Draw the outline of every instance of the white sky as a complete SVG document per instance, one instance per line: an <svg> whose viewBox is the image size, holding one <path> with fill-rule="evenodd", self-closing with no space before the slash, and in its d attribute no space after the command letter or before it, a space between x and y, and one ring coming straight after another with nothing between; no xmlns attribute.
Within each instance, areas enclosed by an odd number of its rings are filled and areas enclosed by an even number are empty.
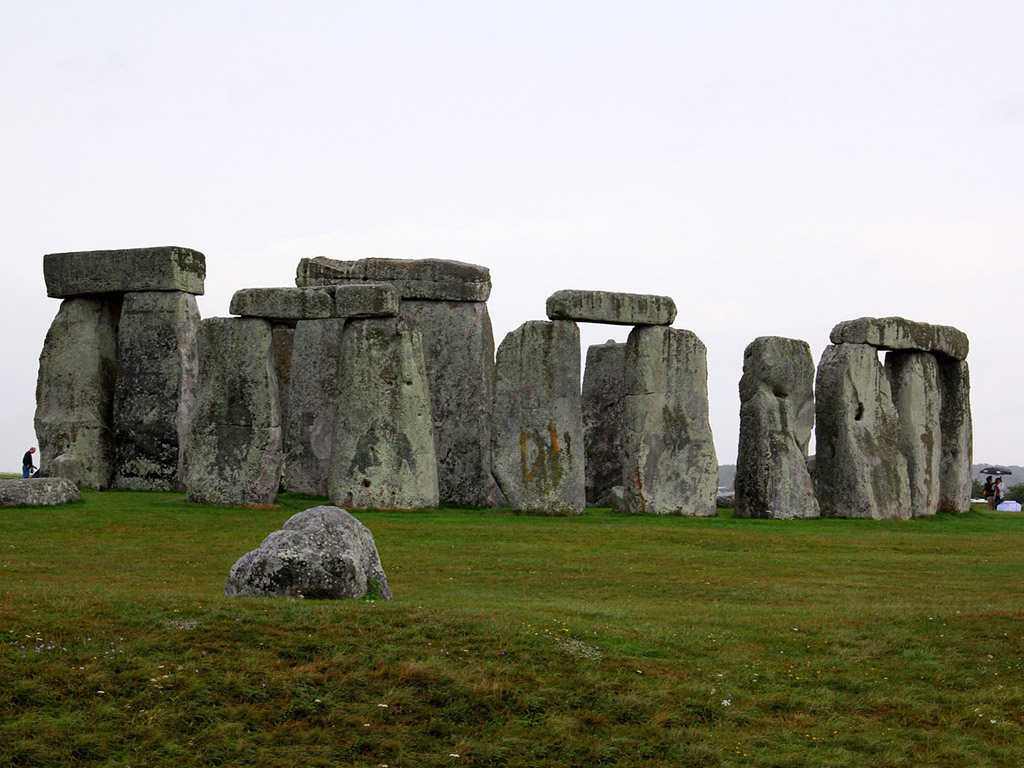
<svg viewBox="0 0 1024 768"><path fill-rule="evenodd" d="M489 304L497 342L525 320L543 319L545 298L559 288L586 288L672 295L680 310L675 326L693 330L708 347L711 417L720 463L735 462L743 348L758 335L782 335L808 340L817 361L835 322L856 317L894 315L960 327L971 338L976 461L1024 464L1024 399L1021 394L1024 334L1018 320L1024 236L1024 5L1017 0L602 2L324 0L320 2L0 0L0 160L0 241L8 279L0 285L8 367L0 388L7 405L0 414L0 468L15 470L34 437L32 423L38 354L59 302L45 297L43 253L174 244L207 254L207 294L199 300L204 317L226 315L231 294L242 287L290 285L302 256L448 258L487 265L495 285ZM584 325L584 345L625 338L629 328Z"/></svg>

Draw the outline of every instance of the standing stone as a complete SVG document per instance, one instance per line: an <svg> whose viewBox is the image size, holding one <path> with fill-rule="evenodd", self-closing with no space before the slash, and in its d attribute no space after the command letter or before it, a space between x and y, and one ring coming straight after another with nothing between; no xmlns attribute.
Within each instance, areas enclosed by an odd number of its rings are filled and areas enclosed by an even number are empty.
<svg viewBox="0 0 1024 768"><path fill-rule="evenodd" d="M609 493L614 486L622 485L623 463L622 423L624 406L623 381L626 344L609 340L606 344L590 346L587 352L582 391L582 413L586 454L585 477L586 503L593 506L609 506Z"/></svg>
<svg viewBox="0 0 1024 768"><path fill-rule="evenodd" d="M81 466L80 482L84 487L103 490L109 487L114 471L115 447L113 424L113 401L117 370L117 328L121 307L120 298L103 297L87 298L65 299L47 333L40 357L36 394L35 430L39 441L41 470L45 473L53 460L64 454L73 454Z"/></svg>
<svg viewBox="0 0 1024 768"><path fill-rule="evenodd" d="M885 359L885 369L899 421L899 448L906 460L909 483L911 515L915 517L935 514L938 510L940 497L940 469L941 447L940 416L941 395L938 376L938 366L935 356L926 352L904 351L889 351Z"/></svg>
<svg viewBox="0 0 1024 768"><path fill-rule="evenodd" d="M349 320L343 330L338 372L338 392L333 433L333 447L328 484L328 496L338 506L362 508L409 509L437 506L438 502L438 484L429 393L425 371L420 333L407 316Z"/></svg>
<svg viewBox="0 0 1024 768"><path fill-rule="evenodd" d="M941 392L940 426L941 434L941 452L939 472L940 509L962 513L970 510L971 470L973 451L973 443L969 369L966 361L940 359L938 367Z"/></svg>
<svg viewBox="0 0 1024 768"><path fill-rule="evenodd" d="M413 319L422 336L424 357L432 410L440 502L474 507L497 506L501 501L500 492L491 474L491 416L494 394L494 342L486 304L482 302L448 302L410 300L402 302L402 310Z"/></svg>
<svg viewBox="0 0 1024 768"><path fill-rule="evenodd" d="M287 440L288 424L290 382L295 332L295 323L272 321L272 339L274 370L279 399L279 411L281 420L282 444Z"/></svg>
<svg viewBox="0 0 1024 768"><path fill-rule="evenodd" d="M625 455L623 478L625 511L638 514L712 516L716 513L717 461L709 419L706 353L705 345L690 331L658 326L638 326L631 331L626 344L624 371L625 406L623 424Z"/></svg>
<svg viewBox="0 0 1024 768"><path fill-rule="evenodd" d="M741 404L739 442L735 487L734 515L738 517L788 519L818 517L820 513L807 463L807 450L814 424L814 403L813 388L815 368L809 345L804 341L778 337L758 337L745 349L743 373L739 386Z"/></svg>
<svg viewBox="0 0 1024 768"><path fill-rule="evenodd" d="M890 387L874 347L861 344L839 344L826 347L818 367L816 382L816 443L815 478L817 495L822 516L883 519L907 519L911 517L909 484L906 461L899 449L899 419L892 401Z"/></svg>
<svg viewBox="0 0 1024 768"><path fill-rule="evenodd" d="M321 320L299 320L294 335L286 421L284 487L286 491L326 496L332 446L339 370L339 355L345 322L343 318Z"/></svg>
<svg viewBox="0 0 1024 768"><path fill-rule="evenodd" d="M571 321L529 321L508 334L497 349L494 413L492 436L492 461L495 479L513 509L558 514L581 514L585 508L583 431L580 386L580 344L578 327Z"/></svg>
<svg viewBox="0 0 1024 768"><path fill-rule="evenodd" d="M198 337L200 378L197 398L190 418L186 444L185 482L188 501L201 503L264 505L274 503L279 486L282 460L282 440L276 375L274 370L272 330L269 321L252 318L211 318L201 322Z"/></svg>
<svg viewBox="0 0 1024 768"><path fill-rule="evenodd" d="M137 490L184 490L183 471L183 448L188 417L194 401L198 368L196 337L200 316L194 295L176 291L125 293L118 335L118 374L114 395L113 421L117 448L114 486Z"/></svg>

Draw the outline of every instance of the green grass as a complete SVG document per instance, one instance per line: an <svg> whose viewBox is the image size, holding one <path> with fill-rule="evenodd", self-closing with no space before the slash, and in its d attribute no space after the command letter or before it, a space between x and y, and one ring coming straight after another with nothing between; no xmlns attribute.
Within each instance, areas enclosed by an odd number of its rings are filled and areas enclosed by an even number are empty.
<svg viewBox="0 0 1024 768"><path fill-rule="evenodd" d="M591 766L1014 766L1024 764L1024 514L979 512L906 522L736 520L723 510L715 519L626 517L595 509L578 518L517 516L495 511L358 512L373 531L395 601L317 601L225 598L221 591L231 564L294 513L319 502L287 495L269 510L187 505L178 494L85 491L83 502L57 508L0 510L0 766Z"/></svg>

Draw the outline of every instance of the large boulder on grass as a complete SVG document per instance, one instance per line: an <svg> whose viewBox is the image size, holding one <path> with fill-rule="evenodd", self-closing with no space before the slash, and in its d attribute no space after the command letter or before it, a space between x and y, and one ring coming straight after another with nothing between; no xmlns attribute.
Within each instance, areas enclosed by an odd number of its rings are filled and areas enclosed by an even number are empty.
<svg viewBox="0 0 1024 768"><path fill-rule="evenodd" d="M0 508L48 506L57 505L80 500L80 492L73 482L65 478L53 477L51 478L0 479Z"/></svg>
<svg viewBox="0 0 1024 768"><path fill-rule="evenodd" d="M278 597L298 597L322 599L361 598L391 599L392 595L371 532L347 511L333 506L318 506L291 516L282 529L269 534L258 549L242 556L231 569L225 587L226 596L262 595Z"/></svg>

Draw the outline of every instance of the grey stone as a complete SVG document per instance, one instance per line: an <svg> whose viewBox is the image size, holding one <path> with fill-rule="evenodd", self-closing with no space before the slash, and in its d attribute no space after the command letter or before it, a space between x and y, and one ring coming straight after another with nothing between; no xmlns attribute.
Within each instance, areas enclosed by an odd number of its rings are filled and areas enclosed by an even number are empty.
<svg viewBox="0 0 1024 768"><path fill-rule="evenodd" d="M333 433L333 445L327 493L333 502L342 506L364 508L409 509L438 506L438 482L429 392L419 331L407 316L348 320L343 332L338 371L338 392Z"/></svg>
<svg viewBox="0 0 1024 768"><path fill-rule="evenodd" d="M235 292L230 303L229 312L234 315L264 318L274 320L322 319L332 317L334 312L334 298L328 290L316 288L278 287L241 289Z"/></svg>
<svg viewBox="0 0 1024 768"><path fill-rule="evenodd" d="M118 334L118 373L114 394L113 418L116 446L114 486L138 490L183 490L183 448L188 416L194 402L198 367L196 337L200 317L195 295L176 292L128 292L124 297Z"/></svg>
<svg viewBox="0 0 1024 768"><path fill-rule="evenodd" d="M706 347L691 331L655 326L638 326L631 331L627 341L624 369L625 406L623 424L625 455L623 482L627 512L638 514L713 516L716 512L718 466L709 419L707 385Z"/></svg>
<svg viewBox="0 0 1024 768"><path fill-rule="evenodd" d="M816 450L814 476L821 516L884 519L908 519L911 515L906 461L899 449L899 419L892 401L890 387L874 346L860 344L842 344L827 346L818 365L815 389L816 401Z"/></svg>
<svg viewBox="0 0 1024 768"><path fill-rule="evenodd" d="M580 351L579 330L575 323L564 321L529 321L508 334L497 349L495 399L492 432L492 464L495 479L513 509L554 514L581 514L585 508L584 467L585 454L580 393Z"/></svg>
<svg viewBox="0 0 1024 768"><path fill-rule="evenodd" d="M736 496L734 493L724 492L718 492L716 496L716 507L722 509L734 509L736 501Z"/></svg>
<svg viewBox="0 0 1024 768"><path fill-rule="evenodd" d="M966 361L940 361L938 367L941 392L940 426L941 438L941 454L939 471L940 509L962 513L970 511L971 469L973 458L973 442L969 368Z"/></svg>
<svg viewBox="0 0 1024 768"><path fill-rule="evenodd" d="M75 454L82 466L81 482L84 487L103 490L109 487L114 471L115 444L112 419L114 389L117 376L117 328L121 307L119 297L77 298L64 300L47 333L40 357L36 394L35 431L39 441L40 467L45 472L56 457L66 453Z"/></svg>
<svg viewBox="0 0 1024 768"><path fill-rule="evenodd" d="M787 519L818 517L820 513L807 463L807 451L814 424L815 406L813 392L815 368L809 345L804 341L779 337L758 337L745 349L743 373L739 386L741 404L739 443L735 481L735 516L741 517Z"/></svg>
<svg viewBox="0 0 1024 768"><path fill-rule="evenodd" d="M272 322L272 343L274 372L277 385L282 443L283 447L287 440L290 384L293 353L294 339L296 332L295 326L285 321Z"/></svg>
<svg viewBox="0 0 1024 768"><path fill-rule="evenodd" d="M0 479L0 508L21 507L52 506L80 500L80 492L71 480L60 477L49 477L51 478Z"/></svg>
<svg viewBox="0 0 1024 768"><path fill-rule="evenodd" d="M889 351L886 356L884 368L889 382L893 401L899 420L899 448L907 462L911 514L915 517L935 514L938 510L940 497L940 471L941 443L940 420L941 394L938 375L938 366L935 356L929 353L910 351Z"/></svg>
<svg viewBox="0 0 1024 768"><path fill-rule="evenodd" d="M77 486L81 482L83 474L83 470L81 462L71 453L64 453L54 458L50 463L46 474L50 477L57 478L63 478L68 480Z"/></svg>
<svg viewBox="0 0 1024 768"><path fill-rule="evenodd" d="M200 372L197 398L189 422L186 444L185 479L187 500L200 503L264 505L274 503L279 486L282 460L282 441L277 383L273 365L272 330L269 321L253 318L211 318L201 322L198 339Z"/></svg>
<svg viewBox="0 0 1024 768"><path fill-rule="evenodd" d="M400 312L400 299L398 291L394 285L382 283L366 283L362 284L339 285L330 287L334 297L333 317L350 318L397 316Z"/></svg>
<svg viewBox="0 0 1024 768"><path fill-rule="evenodd" d="M606 344L590 346L587 352L582 391L582 413L586 456L585 475L586 504L593 506L607 506L610 489L622 484L623 461L622 424L624 406L623 381L626 344L609 340Z"/></svg>
<svg viewBox="0 0 1024 768"><path fill-rule="evenodd" d="M966 334L956 328L911 321L898 317L873 318L865 317L838 323L831 331L830 338L833 344L866 344L885 350L910 350L936 353L958 360L966 359L969 349L969 342Z"/></svg>
<svg viewBox="0 0 1024 768"><path fill-rule="evenodd" d="M607 504L614 512L623 512L627 511L626 500L626 492L623 486L619 485L610 488L607 497Z"/></svg>
<svg viewBox="0 0 1024 768"><path fill-rule="evenodd" d="M325 320L301 320L296 324L286 413L284 487L287 491L326 496L333 440L333 428L338 391L339 356L345 319L334 318Z"/></svg>
<svg viewBox="0 0 1024 768"><path fill-rule="evenodd" d="M548 297L546 305L548 319L623 325L671 325L676 316L676 305L670 297L664 296L582 290L561 290Z"/></svg>
<svg viewBox="0 0 1024 768"><path fill-rule="evenodd" d="M367 527L346 511L333 506L318 506L293 515L281 529L268 535L259 548L241 557L231 569L225 587L226 596L243 596L301 597L311 599L331 599L354 598L393 599L372 534Z"/></svg>
<svg viewBox="0 0 1024 768"><path fill-rule="evenodd" d="M300 287L370 283L393 283L401 299L415 299L449 301L487 301L491 287L489 270L484 267L455 261L430 259L408 260L371 258L354 261L340 261L321 257L301 259L297 269L296 285Z"/></svg>
<svg viewBox="0 0 1024 768"><path fill-rule="evenodd" d="M147 291L179 291L199 295L203 294L206 268L204 255L194 250L174 246L48 254L44 256L43 267L48 297L63 298L95 294Z"/></svg>

